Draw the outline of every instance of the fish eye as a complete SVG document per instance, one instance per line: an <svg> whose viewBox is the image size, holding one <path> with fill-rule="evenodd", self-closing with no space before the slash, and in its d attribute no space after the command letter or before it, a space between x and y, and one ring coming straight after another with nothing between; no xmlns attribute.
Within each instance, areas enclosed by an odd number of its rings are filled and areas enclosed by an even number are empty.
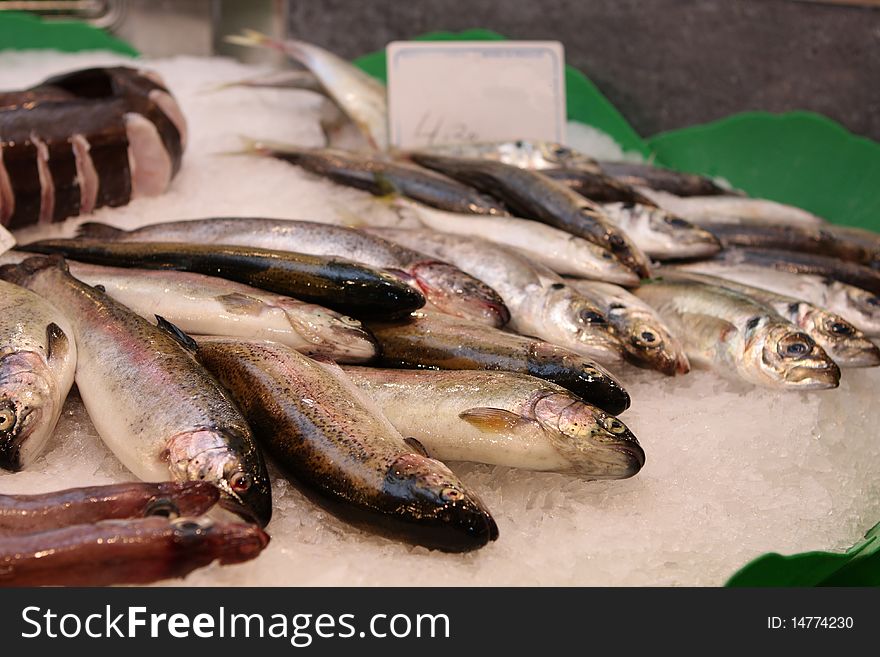
<svg viewBox="0 0 880 657"><path fill-rule="evenodd" d="M552 150L553 155L560 158L570 156L572 152L569 148L562 145L556 145Z"/></svg>
<svg viewBox="0 0 880 657"><path fill-rule="evenodd" d="M634 334L634 340L639 344L649 347L654 347L660 344L659 336L653 331L647 328L643 328L642 330Z"/></svg>
<svg viewBox="0 0 880 657"><path fill-rule="evenodd" d="M780 356L797 359L807 355L812 351L812 342L805 334L795 334L783 338L779 343L777 350Z"/></svg>
<svg viewBox="0 0 880 657"><path fill-rule="evenodd" d="M553 290L559 290L564 288L566 284L562 283L554 283L549 287Z"/></svg>
<svg viewBox="0 0 880 657"><path fill-rule="evenodd" d="M177 518L179 515L179 510L176 504L168 498L161 498L152 501L145 510L145 516L158 516L168 518Z"/></svg>
<svg viewBox="0 0 880 657"><path fill-rule="evenodd" d="M673 216L668 216L664 219L668 225L678 228L687 228L691 226L691 224L685 220L681 218Z"/></svg>
<svg viewBox="0 0 880 657"><path fill-rule="evenodd" d="M836 335L848 337L854 335L855 331L854 327L847 323L840 321L829 321L826 327L828 331Z"/></svg>
<svg viewBox="0 0 880 657"><path fill-rule="evenodd" d="M13 410L6 408L8 409L0 409L0 431L9 431L15 426L16 420L16 415Z"/></svg>
<svg viewBox="0 0 880 657"><path fill-rule="evenodd" d="M593 325L603 325L607 324L605 317L599 313L591 310L582 310L580 313L580 319L585 323Z"/></svg>
<svg viewBox="0 0 880 657"><path fill-rule="evenodd" d="M253 478L245 472L237 472L230 478L230 485L233 491L237 493L244 493L248 491L253 484Z"/></svg>
<svg viewBox="0 0 880 657"><path fill-rule="evenodd" d="M465 496L459 489L452 487L444 487L441 491L441 496L444 500L451 501L456 501L461 499Z"/></svg>
<svg viewBox="0 0 880 657"><path fill-rule="evenodd" d="M608 236L608 241L612 248L617 249L623 248L625 245L624 239L620 235L616 234L612 234Z"/></svg>
<svg viewBox="0 0 880 657"><path fill-rule="evenodd" d="M618 435L625 432L626 428L624 424L618 419L616 417L608 416L602 422L602 423L606 430L613 434Z"/></svg>

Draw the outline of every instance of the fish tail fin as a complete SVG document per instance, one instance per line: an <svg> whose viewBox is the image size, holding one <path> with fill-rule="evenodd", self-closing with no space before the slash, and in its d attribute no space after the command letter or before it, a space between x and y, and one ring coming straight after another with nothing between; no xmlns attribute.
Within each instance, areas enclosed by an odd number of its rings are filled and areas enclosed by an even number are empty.
<svg viewBox="0 0 880 657"><path fill-rule="evenodd" d="M0 266L0 278L8 282L19 285L25 286L34 274L45 269L56 268L66 272L68 271L67 263L61 255L56 254L54 255L38 255L30 257L18 264L11 264Z"/></svg>
<svg viewBox="0 0 880 657"><path fill-rule="evenodd" d="M80 225L77 230L76 237L86 239L115 240L127 231L105 224L97 222L87 222Z"/></svg>
<svg viewBox="0 0 880 657"><path fill-rule="evenodd" d="M270 140L256 139L240 135L238 136L242 143L242 148L238 150L222 151L215 153L215 155L234 156L247 155L272 156L289 161L295 161L296 157L310 150L308 147L301 147L291 144Z"/></svg>
<svg viewBox="0 0 880 657"><path fill-rule="evenodd" d="M228 43L245 47L279 49L279 42L267 34L251 29L243 29L240 34L234 34L225 36L223 40Z"/></svg>

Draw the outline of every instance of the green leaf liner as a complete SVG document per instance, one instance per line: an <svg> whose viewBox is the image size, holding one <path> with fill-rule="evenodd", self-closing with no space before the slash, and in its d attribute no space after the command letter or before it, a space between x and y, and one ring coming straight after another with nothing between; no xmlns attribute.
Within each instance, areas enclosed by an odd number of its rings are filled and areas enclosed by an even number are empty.
<svg viewBox="0 0 880 657"><path fill-rule="evenodd" d="M66 20L43 20L35 15L18 12L5 12L0 12L0 50L19 50L40 49L73 52L97 50L104 50L135 57L139 56L139 52L126 42L83 22Z"/></svg>

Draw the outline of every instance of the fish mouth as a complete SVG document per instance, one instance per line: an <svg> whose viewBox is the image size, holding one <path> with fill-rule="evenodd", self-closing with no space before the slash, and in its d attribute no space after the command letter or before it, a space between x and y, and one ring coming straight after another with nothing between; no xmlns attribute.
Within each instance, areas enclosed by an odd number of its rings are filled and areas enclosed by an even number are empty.
<svg viewBox="0 0 880 657"><path fill-rule="evenodd" d="M869 341L865 340L863 344L835 348L834 353L829 353L839 365L849 368L863 368L874 367L880 365L880 348Z"/></svg>
<svg viewBox="0 0 880 657"><path fill-rule="evenodd" d="M40 424L44 412L39 408L34 408L17 413L17 424L11 432L0 432L0 468L14 472L21 471L25 465L22 452L25 445ZM0 410L7 408L15 412L15 405L11 403L4 404L0 401Z"/></svg>
<svg viewBox="0 0 880 657"><path fill-rule="evenodd" d="M430 303L445 313L483 323L498 328L505 326L510 320L510 313L503 300L497 292L481 281L465 274L460 269L440 261L418 263L411 270L411 277Z"/></svg>
<svg viewBox="0 0 880 657"><path fill-rule="evenodd" d="M799 363L785 371L784 378L785 382L806 390L830 389L839 387L840 370L835 362L828 360L817 359L813 361Z"/></svg>

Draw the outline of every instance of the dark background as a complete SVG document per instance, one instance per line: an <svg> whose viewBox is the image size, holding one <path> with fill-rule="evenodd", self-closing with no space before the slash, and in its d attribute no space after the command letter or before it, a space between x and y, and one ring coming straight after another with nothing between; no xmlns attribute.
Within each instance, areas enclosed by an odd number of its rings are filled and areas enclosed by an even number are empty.
<svg viewBox="0 0 880 657"><path fill-rule="evenodd" d="M880 141L880 3L843 4L789 0L288 0L289 34L317 43L349 58L381 49L391 40L408 38L430 31L488 28L517 39L557 39L563 42L568 62L589 76L643 136L720 118L739 111L809 109L836 119L852 131Z"/></svg>

